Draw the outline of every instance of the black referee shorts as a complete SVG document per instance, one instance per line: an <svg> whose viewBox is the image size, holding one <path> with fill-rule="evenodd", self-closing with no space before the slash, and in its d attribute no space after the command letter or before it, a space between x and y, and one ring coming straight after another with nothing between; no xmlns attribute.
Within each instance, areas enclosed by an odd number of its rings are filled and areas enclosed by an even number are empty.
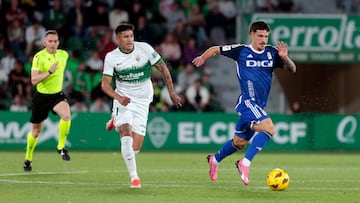
<svg viewBox="0 0 360 203"><path fill-rule="evenodd" d="M36 91L35 92L35 93L32 100L32 114L30 120L31 123L40 123L46 119L47 118L50 111L55 114L53 110L54 106L60 102L62 101L66 101L67 103L67 98L65 94L62 92L57 93L53 94L43 94Z"/></svg>

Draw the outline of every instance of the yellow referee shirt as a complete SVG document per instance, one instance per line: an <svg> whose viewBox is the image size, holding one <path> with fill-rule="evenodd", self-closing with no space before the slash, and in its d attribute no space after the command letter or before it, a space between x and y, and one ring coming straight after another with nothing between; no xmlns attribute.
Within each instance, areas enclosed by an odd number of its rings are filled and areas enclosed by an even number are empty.
<svg viewBox="0 0 360 203"><path fill-rule="evenodd" d="M49 54L45 48L35 54L33 60L31 70L34 71L40 71L41 73L48 72L53 64L58 61L58 67L56 71L48 77L36 85L36 90L43 94L54 94L62 91L63 82L64 78L64 73L69 55L65 50L57 49L56 54Z"/></svg>

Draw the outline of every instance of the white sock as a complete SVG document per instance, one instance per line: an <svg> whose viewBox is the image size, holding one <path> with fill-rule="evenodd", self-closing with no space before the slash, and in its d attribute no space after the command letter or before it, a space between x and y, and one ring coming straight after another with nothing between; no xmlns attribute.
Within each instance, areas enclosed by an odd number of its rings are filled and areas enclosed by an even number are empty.
<svg viewBox="0 0 360 203"><path fill-rule="evenodd" d="M216 160L215 156L214 155L213 158L213 163L217 165L220 163Z"/></svg>
<svg viewBox="0 0 360 203"><path fill-rule="evenodd" d="M129 172L131 179L138 178L137 171L135 155L133 148L133 138L129 136L125 136L121 138L121 152L125 163Z"/></svg>
<svg viewBox="0 0 360 203"><path fill-rule="evenodd" d="M242 162L245 166L250 166L251 165L251 161L246 158L244 158L243 157Z"/></svg>

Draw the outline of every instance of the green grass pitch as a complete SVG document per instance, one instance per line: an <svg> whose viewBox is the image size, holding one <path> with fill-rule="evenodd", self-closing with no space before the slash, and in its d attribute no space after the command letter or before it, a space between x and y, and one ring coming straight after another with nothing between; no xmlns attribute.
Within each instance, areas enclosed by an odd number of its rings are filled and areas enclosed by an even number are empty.
<svg viewBox="0 0 360 203"><path fill-rule="evenodd" d="M142 189L129 189L130 179L121 156L120 152L108 151L70 151L72 161L64 162L56 152L44 151L35 151L32 172L23 172L22 167L24 152L14 151L1 151L0 164L0 203L34 202L39 203L45 202L54 203L76 203L80 202L93 203L124 202L128 203L139 202L143 203L158 202L180 203L237 202L249 202L253 203L262 202L288 202L360 202L360 157L358 153L272 153L263 151L254 159L250 173L250 183L247 187L241 183L234 162L244 155L241 151L225 159L219 167L218 180L212 183L208 176L208 165L206 160L207 152L151 152L143 151L137 155L138 171L142 181ZM266 184L266 175L271 169L277 167L284 168L290 175L290 186L284 191L271 191Z"/></svg>

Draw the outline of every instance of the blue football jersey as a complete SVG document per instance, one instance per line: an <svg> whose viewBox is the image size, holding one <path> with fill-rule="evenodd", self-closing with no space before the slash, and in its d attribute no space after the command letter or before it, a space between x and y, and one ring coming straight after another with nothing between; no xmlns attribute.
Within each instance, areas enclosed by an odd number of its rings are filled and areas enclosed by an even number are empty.
<svg viewBox="0 0 360 203"><path fill-rule="evenodd" d="M250 45L244 45L236 44L234 45L230 45L220 46L220 53L225 56L232 58L236 62L237 66L237 75L239 82L241 94L243 100L250 99L256 102L260 107L265 108L268 98L272 81L272 76L275 68L278 67L283 68L284 65L283 62L279 56L276 48L272 46L266 46L264 50L260 52L253 50Z"/></svg>

